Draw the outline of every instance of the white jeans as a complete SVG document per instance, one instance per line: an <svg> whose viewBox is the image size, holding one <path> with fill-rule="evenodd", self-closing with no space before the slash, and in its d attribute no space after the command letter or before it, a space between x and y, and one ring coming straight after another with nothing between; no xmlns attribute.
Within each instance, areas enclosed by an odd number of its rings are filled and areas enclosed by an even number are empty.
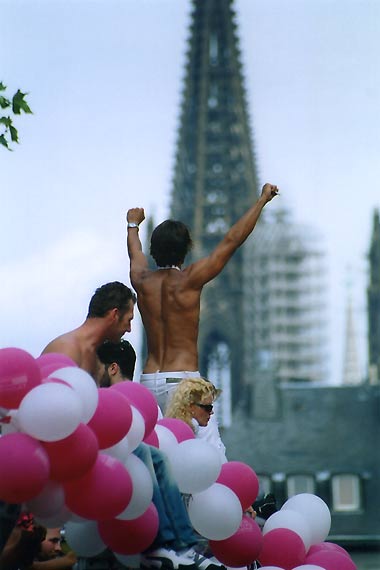
<svg viewBox="0 0 380 570"><path fill-rule="evenodd" d="M164 414L169 400L172 394L181 380L187 378L199 378L201 374L197 371L171 371L169 372L161 372L141 374L140 383L146 386L155 396L160 409ZM206 441L218 449L223 463L228 461L225 453L226 449L221 439L219 431L218 424L216 417L212 415L207 426L203 427L198 426L196 430L196 437Z"/></svg>
<svg viewBox="0 0 380 570"><path fill-rule="evenodd" d="M196 378L200 377L199 371L169 371L171 372L141 373L140 383L149 389L155 396L159 406L164 414L170 397L180 381L185 378Z"/></svg>

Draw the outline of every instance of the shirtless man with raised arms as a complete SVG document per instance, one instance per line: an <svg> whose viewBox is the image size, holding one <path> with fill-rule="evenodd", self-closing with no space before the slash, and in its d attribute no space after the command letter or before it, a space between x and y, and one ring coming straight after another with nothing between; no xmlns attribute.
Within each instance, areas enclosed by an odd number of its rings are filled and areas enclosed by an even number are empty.
<svg viewBox="0 0 380 570"><path fill-rule="evenodd" d="M137 300L147 337L148 355L141 381L154 392L161 407L165 408L168 395L182 378L199 375L198 368L198 338L201 294L203 286L219 274L233 254L252 232L264 207L278 192L277 186L266 183L263 187L260 197L230 229L221 241L208 256L182 269L185 257L192 245L188 229L182 222L167 220L155 228L152 234L150 252L157 264L157 270L153 271L149 269L147 258L143 253L138 233L139 225L145 218L144 210L140 208L133 208L127 211L128 233L127 242L130 261L130 276L132 284L137 293Z"/></svg>

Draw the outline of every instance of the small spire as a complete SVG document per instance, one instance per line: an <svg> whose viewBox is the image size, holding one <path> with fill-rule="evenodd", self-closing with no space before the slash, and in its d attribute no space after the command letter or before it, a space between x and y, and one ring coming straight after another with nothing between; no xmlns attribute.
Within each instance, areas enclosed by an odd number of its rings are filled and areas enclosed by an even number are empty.
<svg viewBox="0 0 380 570"><path fill-rule="evenodd" d="M346 317L345 340L343 371L343 385L355 385L363 383L362 376L359 363L357 347L356 329L355 328L351 291L352 285L352 276L350 269L348 269L349 274L347 282L348 296L347 294Z"/></svg>

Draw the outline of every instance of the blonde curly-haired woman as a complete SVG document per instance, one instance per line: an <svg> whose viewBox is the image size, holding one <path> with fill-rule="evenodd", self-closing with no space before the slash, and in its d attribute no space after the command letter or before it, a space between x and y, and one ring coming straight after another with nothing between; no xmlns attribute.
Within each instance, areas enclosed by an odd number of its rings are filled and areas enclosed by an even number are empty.
<svg viewBox="0 0 380 570"><path fill-rule="evenodd" d="M200 377L186 378L179 383L172 395L167 407L165 416L180 419L187 423L193 430L196 437L204 440L217 447L222 459L222 462L226 462L225 447L220 437L217 421L214 415L213 406L215 401L221 392L210 382Z"/></svg>

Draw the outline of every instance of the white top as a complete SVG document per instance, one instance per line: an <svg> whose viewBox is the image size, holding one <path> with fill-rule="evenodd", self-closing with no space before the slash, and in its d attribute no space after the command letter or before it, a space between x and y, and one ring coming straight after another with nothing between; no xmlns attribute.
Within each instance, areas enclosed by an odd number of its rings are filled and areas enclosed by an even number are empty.
<svg viewBox="0 0 380 570"><path fill-rule="evenodd" d="M200 426L198 422L193 417L192 421L194 428L196 438L201 439L209 443L218 449L223 463L227 463L226 450L225 446L223 443L219 432L218 423L215 415L211 415L208 425L204 427Z"/></svg>

